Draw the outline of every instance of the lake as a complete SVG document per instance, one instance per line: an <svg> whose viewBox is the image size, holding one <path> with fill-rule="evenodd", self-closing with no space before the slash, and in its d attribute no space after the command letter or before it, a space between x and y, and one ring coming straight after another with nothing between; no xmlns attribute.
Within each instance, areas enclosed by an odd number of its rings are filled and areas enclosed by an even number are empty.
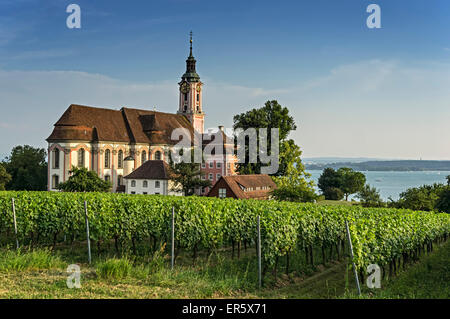
<svg viewBox="0 0 450 319"><path fill-rule="evenodd" d="M399 194L409 188L421 186L427 184L440 183L447 184L446 176L450 175L450 171L410 171L406 172L394 171L365 171L361 173L366 175L366 183L378 189L383 200L387 200L389 196L396 200L399 198ZM308 170L306 171L312 175L312 178L317 186L318 179L322 173L322 170Z"/></svg>

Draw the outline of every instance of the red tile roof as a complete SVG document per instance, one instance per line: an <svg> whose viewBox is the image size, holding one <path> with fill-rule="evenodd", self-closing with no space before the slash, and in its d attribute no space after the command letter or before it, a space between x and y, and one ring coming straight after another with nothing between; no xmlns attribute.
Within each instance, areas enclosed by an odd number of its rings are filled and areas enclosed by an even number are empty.
<svg viewBox="0 0 450 319"><path fill-rule="evenodd" d="M176 144L177 141L171 141L171 134L174 129L179 128L186 128L193 135L193 127L187 118L183 115L127 108L116 110L78 105L71 105L65 112L55 125L54 130L47 140L48 142L69 140L80 141L106 141L136 143L167 144Z"/></svg>
<svg viewBox="0 0 450 319"><path fill-rule="evenodd" d="M169 165L165 162L161 160L148 160L142 165L130 174L124 177L126 179L171 179L171 170Z"/></svg>
<svg viewBox="0 0 450 319"><path fill-rule="evenodd" d="M275 184L270 176L265 174L255 174L251 175L239 175L223 176L221 177L228 185L233 192L238 198L245 199L267 199L269 196L271 191L276 188L276 184ZM261 189L261 187L268 187L268 189Z"/></svg>

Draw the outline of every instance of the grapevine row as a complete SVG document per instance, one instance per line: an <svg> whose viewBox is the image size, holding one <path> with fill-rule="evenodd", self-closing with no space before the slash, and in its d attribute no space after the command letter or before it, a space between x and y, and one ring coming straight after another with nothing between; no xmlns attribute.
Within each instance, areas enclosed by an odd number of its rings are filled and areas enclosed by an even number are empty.
<svg viewBox="0 0 450 319"><path fill-rule="evenodd" d="M294 252L303 251L307 262L314 263L314 247L320 247L323 256L342 255L345 241L345 221L349 222L354 251L354 260L359 271L372 262L381 266L390 265L394 261L414 255L416 251L437 240L446 240L450 232L450 215L431 212L417 212L406 210L335 206L323 206L271 201L241 200L193 197L180 197L87 193L13 192L0 192L0 237L7 241L12 238L13 230L11 199L15 199L18 236L21 242L27 245L54 244L64 236L68 241L85 241L84 200L88 202L88 213L91 239L99 245L112 241L117 246L135 249L137 244L150 240L155 248L158 242L169 242L171 222L171 208L176 208L175 239L177 248L193 252L194 257L198 250L205 249L211 251L220 247L254 243L256 238L256 217L261 215L261 230L263 259L266 268L276 266L280 257L287 257Z"/></svg>

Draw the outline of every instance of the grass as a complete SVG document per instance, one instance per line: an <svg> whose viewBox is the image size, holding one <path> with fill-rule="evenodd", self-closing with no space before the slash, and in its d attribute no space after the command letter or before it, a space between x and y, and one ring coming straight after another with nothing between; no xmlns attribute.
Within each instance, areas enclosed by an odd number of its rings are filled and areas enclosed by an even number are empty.
<svg viewBox="0 0 450 319"><path fill-rule="evenodd" d="M433 253L423 257L421 261L411 267L406 271L401 274L393 281L387 284L385 288L380 291L375 293L372 297L381 298L421 298L450 299L450 243L448 243L436 248Z"/></svg>
<svg viewBox="0 0 450 319"><path fill-rule="evenodd" d="M96 269L99 277L103 279L120 279L128 277L132 270L133 266L131 262L128 258L121 258L119 259L115 258L113 259L109 259L105 261L98 264Z"/></svg>
<svg viewBox="0 0 450 319"><path fill-rule="evenodd" d="M9 250L4 250L0 251L0 271L6 272L13 271L37 270L46 269L50 269L59 268L64 264L60 257L53 255L51 251L47 249L35 250L26 250L22 249L17 251Z"/></svg>
<svg viewBox="0 0 450 319"><path fill-rule="evenodd" d="M294 265L288 275L280 272L276 278L269 274L265 280L265 287L260 290L256 288L256 267L253 248L242 251L240 259L230 259L231 252L225 249L209 254L202 252L194 266L189 255L181 254L174 271L168 268L169 260L162 247L151 256L125 256L121 257L106 255L99 256L93 255L94 264L79 263L81 270L81 289L69 289L66 285L68 274L65 270L69 264L86 259L82 252L84 247L79 246L71 250L65 248L55 252L46 249L14 252L7 250L0 250L0 298L153 298L181 298L186 299L209 298L356 298L352 272L345 261L320 264L313 268L301 264L302 255L292 256L291 262ZM450 243L447 242L432 253L423 257L419 263L412 266L388 283L383 282L381 291L364 289L363 298L449 298L449 277Z"/></svg>

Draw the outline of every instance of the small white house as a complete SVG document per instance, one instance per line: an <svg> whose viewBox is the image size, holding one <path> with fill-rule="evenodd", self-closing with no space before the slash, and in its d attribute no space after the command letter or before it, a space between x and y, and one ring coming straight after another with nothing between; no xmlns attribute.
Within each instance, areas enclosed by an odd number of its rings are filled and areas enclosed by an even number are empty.
<svg viewBox="0 0 450 319"><path fill-rule="evenodd" d="M170 166L162 160L147 160L145 163L128 175L124 177L125 185L125 193L130 194L157 195L165 195L182 196L182 191L176 191L173 189L174 183L170 178Z"/></svg>

